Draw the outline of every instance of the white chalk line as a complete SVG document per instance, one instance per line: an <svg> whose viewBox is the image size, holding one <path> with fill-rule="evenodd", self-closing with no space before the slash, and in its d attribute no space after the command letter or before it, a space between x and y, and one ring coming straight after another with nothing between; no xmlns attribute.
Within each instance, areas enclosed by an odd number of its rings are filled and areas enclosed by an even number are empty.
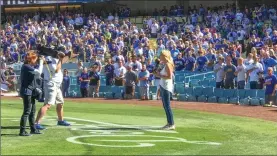
<svg viewBox="0 0 277 156"><path fill-rule="evenodd" d="M74 125L73 126L69 126L64 128L70 128L72 130L83 131L87 131L91 133L96 135L86 135L70 137L66 139L68 141L72 143L79 144L102 147L124 148L137 147L151 147L156 145L152 143L166 142L170 142L187 143L196 144L217 145L221 145L221 143L204 141L189 141L183 138L171 137L152 135L146 135L142 132L132 131L128 129L131 129L151 132L170 133L179 133L175 131L158 130L154 130L150 128L158 128L158 126L152 126L130 125L123 125L111 123L97 121L70 117L66 117L66 119L78 121L82 121L91 123L95 124L95 123L100 125L92 125L78 124L75 122L69 122ZM98 137L143 137L158 138L162 138L164 139L142 140L126 140L122 139L118 140L104 140L106 139L98 140L93 140L93 142L113 142L117 144L115 145L108 145L88 143L77 141L77 139L84 138L95 138ZM48 123L57 119L48 119L54 117L52 116L48 116L45 120L48 126L49 125L56 125L54 124ZM105 127L109 127L110 126L113 128L119 127L120 128L125 128L128 130L113 130L105 129ZM119 143L136 143L136 145L116 145ZM14 121L20 121L16 118L0 118L3 119L10 119ZM51 127L51 128L55 128L58 127L63 128L59 126ZM90 128L95 128L93 129L88 129ZM124 134L119 134L122 133Z"/></svg>

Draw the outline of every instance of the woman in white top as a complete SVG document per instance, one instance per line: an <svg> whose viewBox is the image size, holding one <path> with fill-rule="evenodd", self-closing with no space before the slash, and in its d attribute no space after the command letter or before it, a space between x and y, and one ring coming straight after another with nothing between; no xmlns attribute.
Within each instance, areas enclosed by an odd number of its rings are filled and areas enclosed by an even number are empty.
<svg viewBox="0 0 277 156"><path fill-rule="evenodd" d="M173 78L174 65L173 60L171 56L171 53L167 50L163 50L161 53L160 58L161 62L165 65L161 72L156 73L156 77L157 76L161 78L160 83L160 96L162 97L163 107L164 107L167 118L167 124L162 128L165 129L170 130L174 130L175 128L173 117L173 114L170 105L170 97L172 92L173 94L173 81L172 76Z"/></svg>

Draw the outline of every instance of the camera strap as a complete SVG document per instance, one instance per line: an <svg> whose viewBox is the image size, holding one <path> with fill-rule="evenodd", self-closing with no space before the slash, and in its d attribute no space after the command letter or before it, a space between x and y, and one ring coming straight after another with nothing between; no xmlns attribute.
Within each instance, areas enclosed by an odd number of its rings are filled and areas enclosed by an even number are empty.
<svg viewBox="0 0 277 156"><path fill-rule="evenodd" d="M48 63L46 63L46 67L49 73L50 79L52 79L52 74L50 69Z"/></svg>

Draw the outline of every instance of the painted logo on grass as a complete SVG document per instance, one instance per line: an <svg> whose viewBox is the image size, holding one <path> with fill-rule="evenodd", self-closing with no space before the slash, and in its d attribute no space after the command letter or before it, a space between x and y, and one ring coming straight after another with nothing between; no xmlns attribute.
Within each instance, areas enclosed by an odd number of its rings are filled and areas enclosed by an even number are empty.
<svg viewBox="0 0 277 156"><path fill-rule="evenodd" d="M82 131L88 131L91 135L74 136L66 139L68 141L76 144L80 144L92 146L105 147L119 148L142 147L150 147L154 146L159 143L183 143L196 144L217 145L215 146L221 145L221 143L205 141L193 141L182 138L174 137L170 137L165 135L160 134L172 133L179 133L175 131L171 131L161 130L160 127L151 126L131 125L122 125L90 120L86 120L75 118L69 118L67 119L78 121L83 121L91 123L90 125L85 125L85 127L72 127L71 130ZM161 133L158 135L148 135L144 132L150 132Z"/></svg>
<svg viewBox="0 0 277 156"><path fill-rule="evenodd" d="M152 147L160 143L180 143L199 144L211 145L216 146L221 145L221 143L205 141L194 141L176 137L170 137L166 134L173 133L178 133L177 131L173 131L161 130L160 127L152 126L130 125L123 125L110 123L91 120L81 119L77 118L67 117L67 120L71 121L72 126L66 127L73 131L84 131L89 133L89 135L74 136L66 139L67 141L75 144L79 144L91 146L104 147L115 148L148 147ZM48 128L58 128L54 126L56 122L53 118L49 117L42 122L53 127ZM158 134L154 135L145 134L145 132L153 132ZM11 120L13 121L19 121L18 120ZM80 124L84 122L86 124ZM10 117L6 119L11 119Z"/></svg>

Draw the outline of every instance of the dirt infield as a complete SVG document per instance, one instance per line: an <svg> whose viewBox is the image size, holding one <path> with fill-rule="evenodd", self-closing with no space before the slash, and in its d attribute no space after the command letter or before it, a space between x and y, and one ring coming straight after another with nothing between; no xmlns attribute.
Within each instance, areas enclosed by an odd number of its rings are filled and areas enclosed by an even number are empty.
<svg viewBox="0 0 277 156"><path fill-rule="evenodd" d="M173 101L171 102L172 108L176 108L188 110L194 110L206 112L210 112L214 113L231 115L238 116L248 117L262 119L277 122L277 108L272 107L250 106L243 106L228 104L220 104L208 103L186 102ZM77 102L95 103L108 104L126 104L145 105L161 107L162 107L162 103L161 101L153 100L149 101L131 100L107 100L103 99L81 98L67 98L66 101ZM20 99L17 97L3 97L2 95L1 99Z"/></svg>

